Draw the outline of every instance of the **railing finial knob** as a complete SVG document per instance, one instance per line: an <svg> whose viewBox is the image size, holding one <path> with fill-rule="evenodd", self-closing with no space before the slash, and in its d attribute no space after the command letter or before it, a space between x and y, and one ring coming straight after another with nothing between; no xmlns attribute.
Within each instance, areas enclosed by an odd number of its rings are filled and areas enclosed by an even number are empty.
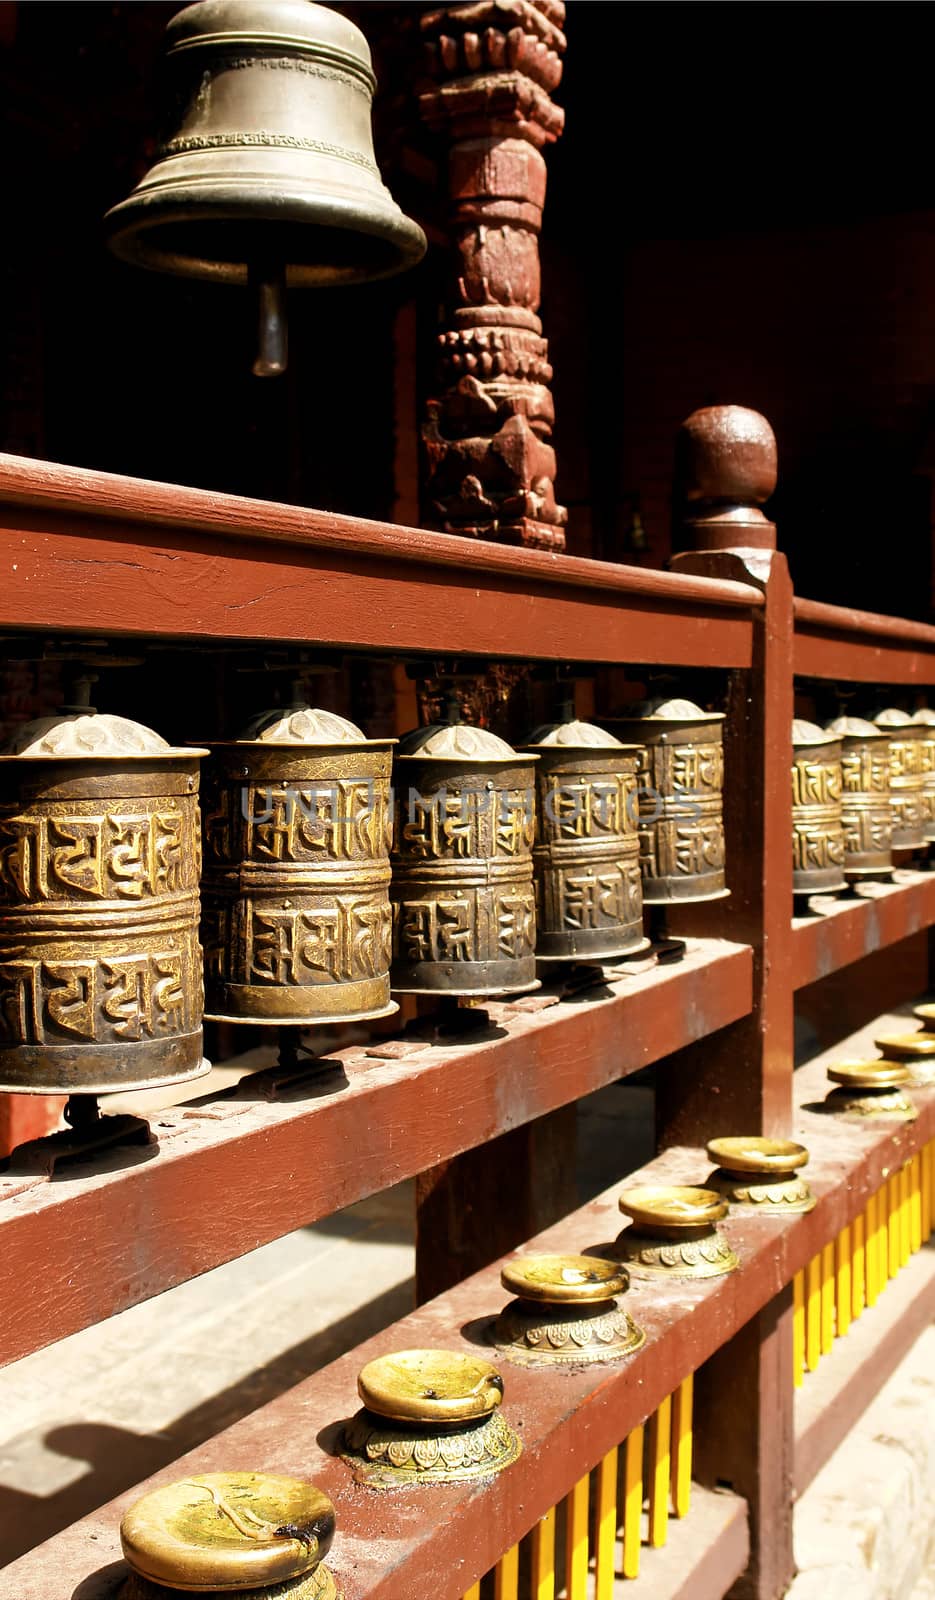
<svg viewBox="0 0 935 1600"><path fill-rule="evenodd" d="M777 453L775 436L767 420L758 412L738 405L708 406L693 412L681 426L677 444L676 473L677 491L683 506L686 543L695 550L758 548L775 549L775 528L760 509L775 491L777 477Z"/></svg>

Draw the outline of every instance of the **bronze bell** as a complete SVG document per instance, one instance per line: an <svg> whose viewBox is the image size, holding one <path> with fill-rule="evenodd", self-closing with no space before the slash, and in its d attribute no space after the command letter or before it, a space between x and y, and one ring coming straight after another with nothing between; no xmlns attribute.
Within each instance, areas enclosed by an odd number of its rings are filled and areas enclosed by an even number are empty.
<svg viewBox="0 0 935 1600"><path fill-rule="evenodd" d="M723 820L723 714L703 710L692 702L681 698L650 703L627 718L612 718L612 726L620 737L640 747L639 835L644 905L719 899L729 894L725 879L725 842Z"/></svg>
<svg viewBox="0 0 935 1600"><path fill-rule="evenodd" d="M390 998L389 798L392 740L368 740L355 725L332 713L299 706L252 721L247 739L213 746L205 777L203 920L208 1014L214 1020L302 1026L376 1018L397 1010Z"/></svg>
<svg viewBox="0 0 935 1600"><path fill-rule="evenodd" d="M285 287L340 285L386 277L416 263L426 251L424 232L402 213L383 184L374 159L370 110L376 85L366 38L348 18L308 0L200 0L177 13L168 23L166 45L172 124L158 149L155 163L128 198L108 212L105 222L110 249L129 263L174 275L254 286L258 297L260 348L254 371L262 377L286 368Z"/></svg>
<svg viewBox="0 0 935 1600"><path fill-rule="evenodd" d="M202 1055L202 958L198 939L200 850L198 791L200 749L174 748L143 725L81 705L19 728L0 754L0 1090L6 1092L87 1095L154 1088L198 1078L210 1070Z"/></svg>
<svg viewBox="0 0 935 1600"><path fill-rule="evenodd" d="M537 768L536 842L534 856L537 909L537 959L559 961L610 960L644 947L636 801L639 748L622 745L615 736L590 723L572 720L537 728L523 747L539 756Z"/></svg>
<svg viewBox="0 0 935 1600"><path fill-rule="evenodd" d="M890 798L893 827L892 845L894 850L914 850L925 844L924 808L923 742L926 736L926 728L903 710L890 707L879 712L872 720L889 741L889 764Z"/></svg>
<svg viewBox="0 0 935 1600"><path fill-rule="evenodd" d="M892 846L893 826L890 802L889 744L883 731L864 719L843 715L828 723L826 731L840 739L842 754L842 818L845 846L844 877L852 884L864 881L888 881L892 876Z"/></svg>
<svg viewBox="0 0 935 1600"><path fill-rule="evenodd" d="M466 723L435 724L413 731L400 741L393 767L394 804L392 988L398 992L476 996L518 991L536 986L535 957L536 924L532 851L535 831L534 754L519 753L491 732Z"/></svg>
<svg viewBox="0 0 935 1600"><path fill-rule="evenodd" d="M792 725L793 892L795 897L834 893L847 888L844 872L845 844L842 817L842 755L840 738L810 722L796 718Z"/></svg>

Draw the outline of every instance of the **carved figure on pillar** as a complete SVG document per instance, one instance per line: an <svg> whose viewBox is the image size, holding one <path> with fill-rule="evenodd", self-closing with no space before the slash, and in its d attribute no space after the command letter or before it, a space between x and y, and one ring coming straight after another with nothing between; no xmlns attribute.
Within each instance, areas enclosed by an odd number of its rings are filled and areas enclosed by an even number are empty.
<svg viewBox="0 0 935 1600"><path fill-rule="evenodd" d="M550 100L562 73L564 3L557 0L478 0L432 10L421 19L432 85L419 99L424 121L450 139L448 175L451 210L452 270L444 327L439 336L439 397L429 402L423 434L428 456L427 497L431 515L446 531L553 550L563 550L566 510L554 500L555 456L550 440L554 416L548 348L537 313L540 301L539 239L546 185L544 148L562 132L563 111Z"/></svg>

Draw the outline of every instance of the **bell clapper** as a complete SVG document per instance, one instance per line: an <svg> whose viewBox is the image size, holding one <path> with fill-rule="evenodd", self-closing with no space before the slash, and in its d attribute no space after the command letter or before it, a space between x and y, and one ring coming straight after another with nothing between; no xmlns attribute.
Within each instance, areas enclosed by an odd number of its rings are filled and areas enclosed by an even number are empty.
<svg viewBox="0 0 935 1600"><path fill-rule="evenodd" d="M254 299L257 319L257 352L251 371L258 377L280 376L286 369L288 361L288 324L286 298L286 277L284 264L252 263L248 270L248 284Z"/></svg>

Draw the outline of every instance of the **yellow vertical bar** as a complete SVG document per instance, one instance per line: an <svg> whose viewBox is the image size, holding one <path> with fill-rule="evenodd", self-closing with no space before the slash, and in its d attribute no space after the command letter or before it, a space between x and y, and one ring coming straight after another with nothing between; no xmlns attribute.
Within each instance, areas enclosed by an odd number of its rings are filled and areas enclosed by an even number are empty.
<svg viewBox="0 0 935 1600"><path fill-rule="evenodd" d="M900 1212L900 1226L899 1230L900 1248L899 1267L907 1265L911 1256L911 1170L910 1163L906 1162L900 1172L899 1178Z"/></svg>
<svg viewBox="0 0 935 1600"><path fill-rule="evenodd" d="M866 1303L866 1216L862 1213L854 1218L852 1225L852 1316L856 1319L861 1315Z"/></svg>
<svg viewBox="0 0 935 1600"><path fill-rule="evenodd" d="M643 1454L644 1428L640 1426L633 1429L626 1439L625 1446L624 1534L622 1571L625 1578L633 1579L639 1575L642 1533L643 1479Z"/></svg>
<svg viewBox="0 0 935 1600"><path fill-rule="evenodd" d="M835 1327L834 1315L835 1309L835 1254L833 1241L823 1246L821 1254L820 1327L820 1347L822 1356L828 1354L833 1346Z"/></svg>
<svg viewBox="0 0 935 1600"><path fill-rule="evenodd" d="M922 1153L918 1152L912 1159L910 1165L910 1249L914 1253L920 1249L923 1241L922 1222Z"/></svg>
<svg viewBox="0 0 935 1600"><path fill-rule="evenodd" d="M615 1447L602 1459L597 1469L596 1499L595 1600L613 1600L614 1586L617 1518L617 1484L618 1452Z"/></svg>
<svg viewBox="0 0 935 1600"><path fill-rule="evenodd" d="M793 1282L793 1376L795 1388L801 1387L804 1381L805 1359L805 1271L799 1271L794 1275Z"/></svg>
<svg viewBox="0 0 935 1600"><path fill-rule="evenodd" d="M846 1335L849 1329L852 1315L852 1253L851 1230L849 1225L844 1225L835 1242L836 1288L835 1304L836 1332L838 1337Z"/></svg>
<svg viewBox="0 0 935 1600"><path fill-rule="evenodd" d="M875 1304L878 1294L879 1258L877 1232L877 1199L875 1195L868 1198L865 1214L866 1248L866 1303L869 1308Z"/></svg>
<svg viewBox="0 0 935 1600"><path fill-rule="evenodd" d="M806 1365L809 1372L817 1369L821 1352L821 1256L817 1255L809 1261L806 1271Z"/></svg>
<svg viewBox="0 0 935 1600"><path fill-rule="evenodd" d="M463 1600L480 1600L480 1584L479 1582L471 1586L472 1587L464 1595Z"/></svg>
<svg viewBox="0 0 935 1600"><path fill-rule="evenodd" d="M498 1562L495 1571L495 1600L518 1600L519 1556L519 1545L514 1545Z"/></svg>
<svg viewBox="0 0 935 1600"><path fill-rule="evenodd" d="M890 1278L894 1278L903 1263L900 1258L903 1254L903 1230L901 1224L900 1174L891 1172L887 1182L887 1268Z"/></svg>
<svg viewBox="0 0 935 1600"><path fill-rule="evenodd" d="M669 1498L671 1420L671 1397L666 1397L650 1420L649 1543L651 1547L662 1547L667 1541Z"/></svg>
<svg viewBox="0 0 935 1600"><path fill-rule="evenodd" d="M587 1600L589 1549L589 1537L588 1518L590 1477L586 1475L578 1481L566 1499L566 1578L567 1600Z"/></svg>
<svg viewBox="0 0 935 1600"><path fill-rule="evenodd" d="M531 1534L531 1600L555 1600L555 1535L556 1511L553 1507L534 1527Z"/></svg>
<svg viewBox="0 0 935 1600"><path fill-rule="evenodd" d="M689 1373L673 1396L671 1485L673 1513L678 1519L687 1514L690 1506L693 1436L693 1375Z"/></svg>
<svg viewBox="0 0 935 1600"><path fill-rule="evenodd" d="M922 1242L926 1242L932 1230L932 1167L933 1141L921 1150L921 1212Z"/></svg>
<svg viewBox="0 0 935 1600"><path fill-rule="evenodd" d="M889 1277L888 1262L888 1196L887 1185L884 1181L876 1196L876 1204L877 1278L877 1290L880 1295L886 1286Z"/></svg>

